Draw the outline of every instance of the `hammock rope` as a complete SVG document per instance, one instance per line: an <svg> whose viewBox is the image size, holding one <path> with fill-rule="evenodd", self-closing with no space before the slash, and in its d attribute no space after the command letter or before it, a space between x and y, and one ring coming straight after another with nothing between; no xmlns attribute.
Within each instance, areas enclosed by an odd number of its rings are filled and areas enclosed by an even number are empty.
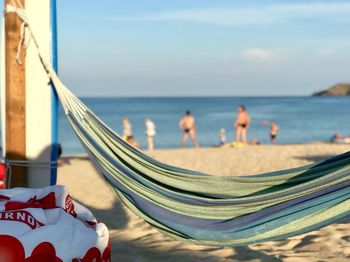
<svg viewBox="0 0 350 262"><path fill-rule="evenodd" d="M160 163L132 147L110 128L106 125L69 90L63 85L51 65L42 54L24 10L13 6L6 6L6 12L14 12L24 21L26 29L37 48L40 59L59 97L65 113L75 133L89 155L92 162L112 187L126 206L164 234L178 240L199 244L222 246L246 245L265 241L278 240L308 232L336 222L350 215L350 152L317 164L253 176L213 176Z"/></svg>

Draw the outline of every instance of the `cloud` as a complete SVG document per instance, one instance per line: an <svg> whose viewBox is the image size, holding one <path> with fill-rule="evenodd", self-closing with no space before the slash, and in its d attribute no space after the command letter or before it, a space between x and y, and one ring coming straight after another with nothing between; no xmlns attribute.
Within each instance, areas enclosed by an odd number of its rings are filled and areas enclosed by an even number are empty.
<svg viewBox="0 0 350 262"><path fill-rule="evenodd" d="M242 55L243 59L248 61L251 62L272 62L276 61L280 59L280 55L276 52L269 50L257 48L251 48L253 49L248 49L243 51Z"/></svg>
<svg viewBox="0 0 350 262"><path fill-rule="evenodd" d="M222 26L234 26L232 27L271 24L276 24L291 21L297 21L301 19L305 19L336 22L337 23L350 23L349 15L350 11L350 2L328 1L330 2L320 2L292 4L274 4L258 6L242 7L221 7L189 9L166 11L150 14L145 14L132 16L119 16L101 17L97 19L103 20L131 22L143 22L148 21L153 22L176 21L212 24Z"/></svg>

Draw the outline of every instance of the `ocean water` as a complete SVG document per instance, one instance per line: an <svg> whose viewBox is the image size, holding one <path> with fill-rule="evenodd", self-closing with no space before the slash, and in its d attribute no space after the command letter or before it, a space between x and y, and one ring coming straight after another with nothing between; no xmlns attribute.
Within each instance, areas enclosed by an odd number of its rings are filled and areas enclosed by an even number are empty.
<svg viewBox="0 0 350 262"><path fill-rule="evenodd" d="M281 129L277 138L277 142L282 144L303 143L318 141L329 141L330 137L336 132L346 135L350 135L350 97L167 97L163 98L82 98L83 102L99 116L104 122L118 133L122 132L122 119L127 117L131 122L135 139L139 141L142 147L146 149L146 142L144 118L149 116L157 125L156 148L175 148L179 146L182 135L177 123L186 110L190 110L196 118L199 142L203 146L209 147L219 143L219 130L225 127L228 141L232 141L234 137L233 124L236 116L237 108L240 104L244 104L251 116L252 121L248 134L249 139L257 139L263 143L269 143L269 126L263 125L261 122L275 120ZM63 148L63 153L80 153L84 151L61 110L59 114L59 140ZM189 140L186 145L192 146Z"/></svg>

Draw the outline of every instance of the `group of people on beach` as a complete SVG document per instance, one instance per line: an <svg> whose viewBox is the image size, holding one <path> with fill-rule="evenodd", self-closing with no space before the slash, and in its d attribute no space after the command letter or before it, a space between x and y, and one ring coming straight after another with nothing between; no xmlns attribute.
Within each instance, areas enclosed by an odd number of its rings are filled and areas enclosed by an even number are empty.
<svg viewBox="0 0 350 262"><path fill-rule="evenodd" d="M243 104L238 107L238 111L236 119L234 123L235 134L235 138L234 145L241 145L248 144L247 137L248 128L251 122L250 116ZM185 115L179 122L179 126L183 133L183 137L181 141L180 146L182 148L189 137L191 138L192 142L195 147L199 147L196 131L195 118L192 116L190 111L186 111ZM279 131L279 128L275 121L272 121L270 125L270 133L269 131L271 142L272 144L276 144L276 138ZM226 145L226 130L221 127L219 136L220 138L220 146ZM250 143L254 145L261 144L257 139L252 139Z"/></svg>
<svg viewBox="0 0 350 262"><path fill-rule="evenodd" d="M235 146L248 144L247 135L249 126L251 122L251 118L244 105L240 105L238 108L237 116L234 123L235 135L235 140L232 145ZM180 144L180 148L183 148L187 140L190 138L193 144L196 148L200 147L197 136L196 123L195 117L191 113L190 111L186 111L184 116L180 120L178 124L180 129L182 133L182 138ZM147 145L147 150L153 150L155 147L156 125L149 117L145 117L144 121L146 129ZM132 145L137 148L141 148L139 142L133 137L132 132L132 127L130 122L128 118L124 118L122 122L123 126L123 138ZM276 143L276 138L279 132L279 128L275 121L270 122L270 128L269 133L272 145ZM226 145L226 130L221 127L219 136L220 140L220 146ZM257 145L261 143L256 139L252 139L249 144Z"/></svg>
<svg viewBox="0 0 350 262"><path fill-rule="evenodd" d="M154 123L150 118L146 117L144 120L146 128L146 134L147 138L148 150L153 150L155 146L156 125ZM139 149L141 148L139 142L133 137L132 132L132 126L128 118L124 118L122 122L123 126L123 138L129 143L135 147Z"/></svg>
<svg viewBox="0 0 350 262"><path fill-rule="evenodd" d="M238 111L236 119L234 126L235 130L235 143L248 144L247 138L247 134L248 128L251 122L249 113L247 112L245 106L241 104L238 108ZM269 133L271 142L272 144L276 144L276 140L278 132L279 132L279 128L275 121L272 121L270 125L270 129ZM257 139L252 139L250 143L251 144L255 145L260 143Z"/></svg>

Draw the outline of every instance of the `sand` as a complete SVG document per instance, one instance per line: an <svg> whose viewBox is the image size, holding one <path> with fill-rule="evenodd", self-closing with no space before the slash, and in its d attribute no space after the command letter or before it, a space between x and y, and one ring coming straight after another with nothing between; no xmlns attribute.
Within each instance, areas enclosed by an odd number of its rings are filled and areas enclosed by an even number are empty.
<svg viewBox="0 0 350 262"><path fill-rule="evenodd" d="M97 173L89 161L84 156L66 157L66 164L58 169L58 182L67 186L73 198L85 205L93 212L98 219L106 224L109 229L112 248L112 261L244 261L350 261L350 220L299 236L287 239L283 241L268 242L244 247L224 248L191 245L182 243L165 237L123 206L115 194ZM248 146L244 148L218 148L171 150L158 150L146 153L159 160L171 164L216 175L247 175L289 168L315 162L350 150L350 146L315 143L317 144L293 145L276 145Z"/></svg>

